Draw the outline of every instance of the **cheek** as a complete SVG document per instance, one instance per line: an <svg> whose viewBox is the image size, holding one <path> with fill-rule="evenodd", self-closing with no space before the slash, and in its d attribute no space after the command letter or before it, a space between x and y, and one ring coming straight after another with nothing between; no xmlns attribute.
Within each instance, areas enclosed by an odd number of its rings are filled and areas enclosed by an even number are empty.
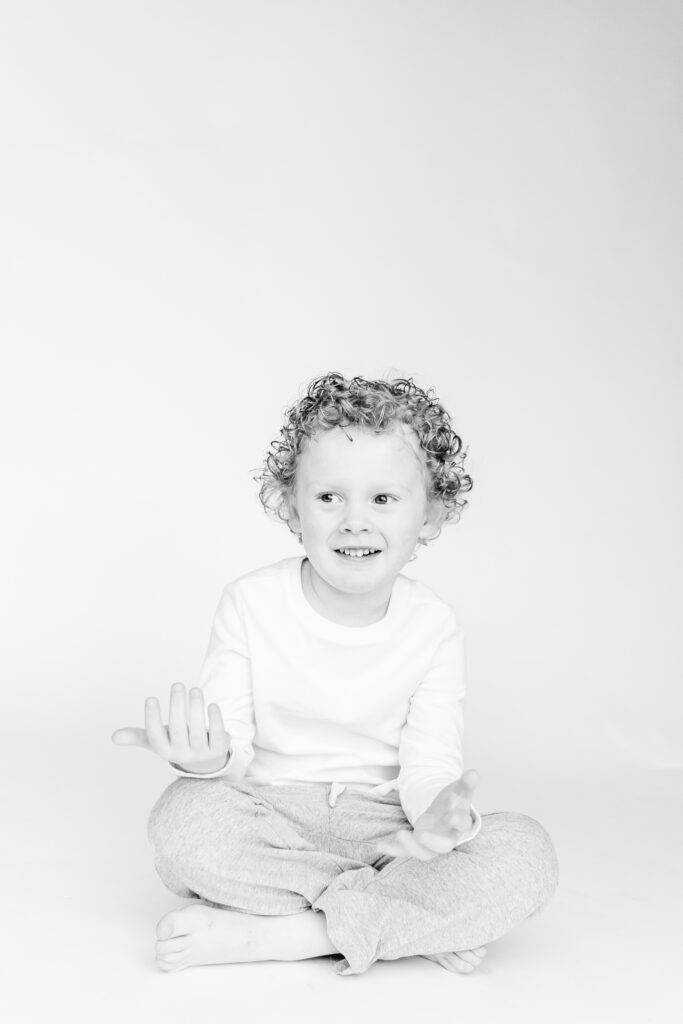
<svg viewBox="0 0 683 1024"><path fill-rule="evenodd" d="M300 510L300 522L310 536L324 534L326 530L330 528L330 517L325 515L319 508L313 508L305 506Z"/></svg>

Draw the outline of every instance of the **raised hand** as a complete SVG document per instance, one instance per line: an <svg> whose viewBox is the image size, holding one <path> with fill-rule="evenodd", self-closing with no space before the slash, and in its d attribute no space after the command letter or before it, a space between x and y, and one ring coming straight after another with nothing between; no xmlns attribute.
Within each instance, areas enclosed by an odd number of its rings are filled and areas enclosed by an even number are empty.
<svg viewBox="0 0 683 1024"><path fill-rule="evenodd" d="M472 794L479 782L479 776L475 769L469 769L457 780L442 789L427 810L417 820L413 830L403 829L376 844L378 851L391 857L415 857L421 860L429 860L439 854L451 851L459 840L472 826L471 812Z"/></svg>
<svg viewBox="0 0 683 1024"><path fill-rule="evenodd" d="M150 751L190 772L209 773L220 770L227 763L231 742L230 735L226 732L219 706L214 703L208 705L208 729L206 721L203 690L194 686L190 691L188 717L186 691L182 683L176 683L171 687L169 707L169 720L167 728L162 722L160 706L156 697L148 697L145 704L145 729L129 727L116 730L111 737L116 745L139 746Z"/></svg>

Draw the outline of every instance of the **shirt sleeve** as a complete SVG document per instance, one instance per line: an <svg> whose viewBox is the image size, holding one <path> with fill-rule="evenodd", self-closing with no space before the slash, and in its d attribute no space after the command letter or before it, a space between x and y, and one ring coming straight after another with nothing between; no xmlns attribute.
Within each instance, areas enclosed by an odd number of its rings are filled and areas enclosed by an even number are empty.
<svg viewBox="0 0 683 1024"><path fill-rule="evenodd" d="M229 585L224 591L215 614L207 652L198 682L204 693L205 705L216 703L220 708L226 730L231 738L231 751L226 765L214 773L194 773L185 771L177 765L170 764L171 770L178 776L197 778L227 777L236 780L243 777L253 756L253 742L255 727L251 667L246 632L239 610L233 585Z"/></svg>
<svg viewBox="0 0 683 1024"><path fill-rule="evenodd" d="M462 740L464 720L463 715L463 702L465 694L465 661L464 636L455 619L455 615L451 613L430 666L412 696L406 722L402 729L399 742L399 765L398 788L401 801L408 820L413 825L445 786L457 780L463 773ZM481 828L481 817L472 807L472 827L456 845L461 845L474 837Z"/></svg>

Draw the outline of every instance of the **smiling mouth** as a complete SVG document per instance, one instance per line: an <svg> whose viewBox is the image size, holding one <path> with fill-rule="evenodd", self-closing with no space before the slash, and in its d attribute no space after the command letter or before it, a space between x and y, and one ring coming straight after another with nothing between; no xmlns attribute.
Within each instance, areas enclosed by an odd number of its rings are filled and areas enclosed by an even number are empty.
<svg viewBox="0 0 683 1024"><path fill-rule="evenodd" d="M346 559L359 561L365 559L369 559L380 553L380 549L368 548L339 548L334 551L341 557Z"/></svg>

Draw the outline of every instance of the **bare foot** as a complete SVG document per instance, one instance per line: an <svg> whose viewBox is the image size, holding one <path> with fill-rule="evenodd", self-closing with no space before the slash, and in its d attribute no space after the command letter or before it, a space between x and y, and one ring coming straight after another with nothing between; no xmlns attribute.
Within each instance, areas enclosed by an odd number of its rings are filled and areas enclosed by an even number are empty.
<svg viewBox="0 0 683 1024"><path fill-rule="evenodd" d="M167 972L179 971L191 966L251 962L270 960L296 960L338 953L327 936L325 915L308 910L300 914L283 916L262 916L243 913L197 903L174 910L162 917L157 927L156 960L159 968Z"/></svg>
<svg viewBox="0 0 683 1024"><path fill-rule="evenodd" d="M424 958L432 960L448 970L457 973L471 973L476 967L480 965L487 952L487 948L483 946L473 950L467 950L429 955L423 955Z"/></svg>

